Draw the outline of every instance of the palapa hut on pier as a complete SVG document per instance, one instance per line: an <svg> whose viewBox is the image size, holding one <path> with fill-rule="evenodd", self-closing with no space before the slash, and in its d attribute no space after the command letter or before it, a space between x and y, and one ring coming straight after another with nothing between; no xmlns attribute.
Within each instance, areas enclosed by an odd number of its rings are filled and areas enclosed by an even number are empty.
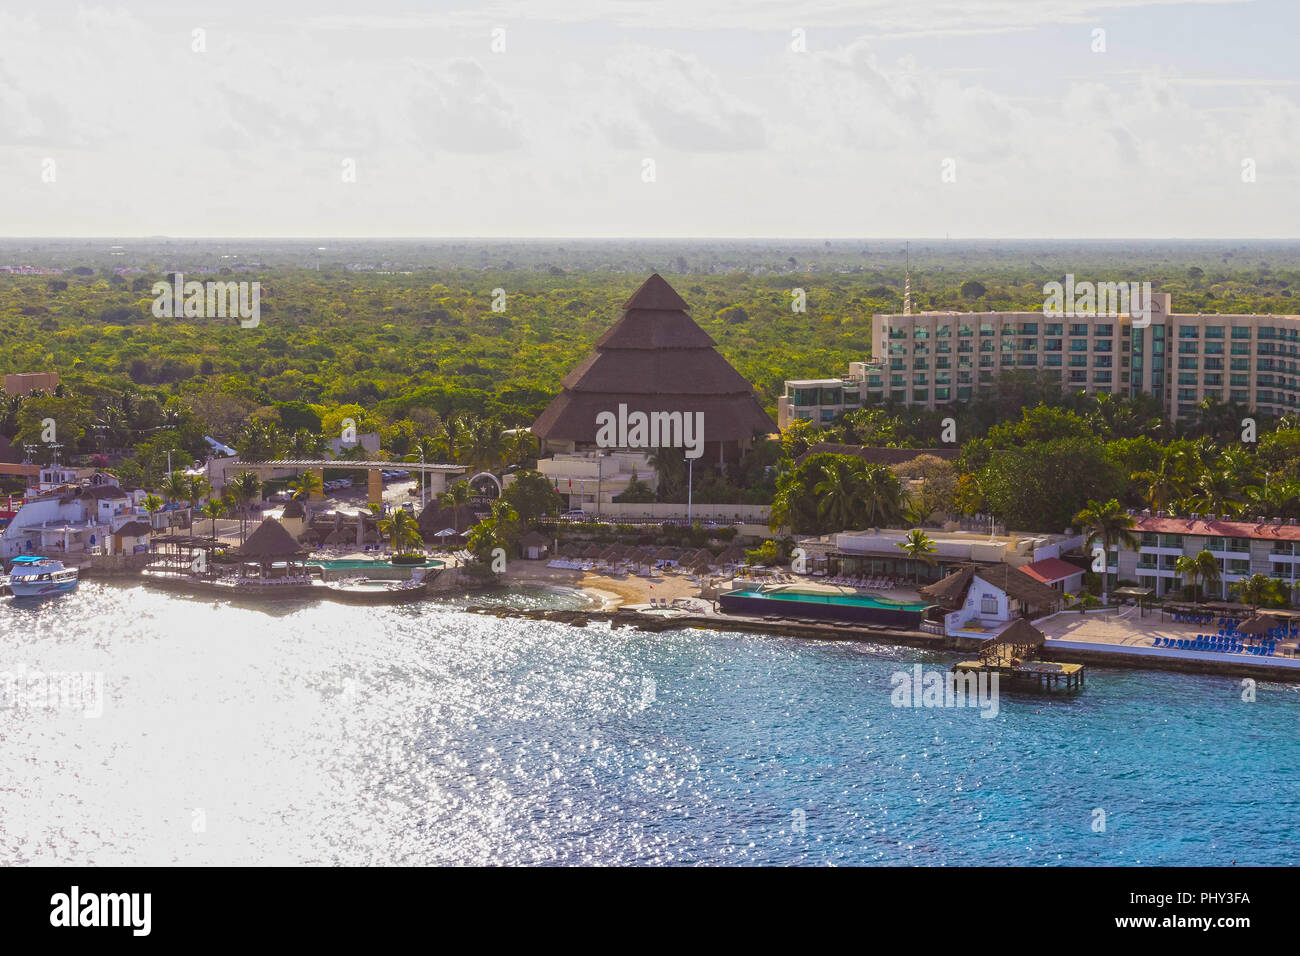
<svg viewBox="0 0 1300 956"><path fill-rule="evenodd" d="M259 579L264 581L306 577L305 564L310 551L300 545L283 525L275 519L267 517L249 536L242 546L237 549L235 554L241 562L255 564L259 567ZM284 563L284 568L274 568L279 563Z"/></svg>

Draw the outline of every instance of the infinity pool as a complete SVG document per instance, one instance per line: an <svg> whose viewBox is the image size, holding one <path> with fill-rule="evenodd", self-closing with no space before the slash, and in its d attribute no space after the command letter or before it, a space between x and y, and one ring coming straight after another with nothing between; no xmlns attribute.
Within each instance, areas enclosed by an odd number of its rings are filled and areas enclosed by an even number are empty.
<svg viewBox="0 0 1300 956"><path fill-rule="evenodd" d="M920 611L930 605L923 603L913 603L889 600L861 594L821 594L789 591L767 592L757 589L739 589L727 593L734 597L766 599L770 600L873 608L904 611Z"/></svg>
<svg viewBox="0 0 1300 956"><path fill-rule="evenodd" d="M379 567L388 568L419 567L441 567L443 562L437 559L428 559L422 564L394 564L390 561L381 559L351 558L347 559L323 559L308 562L309 564L319 566L326 569L341 569L348 570L367 569Z"/></svg>

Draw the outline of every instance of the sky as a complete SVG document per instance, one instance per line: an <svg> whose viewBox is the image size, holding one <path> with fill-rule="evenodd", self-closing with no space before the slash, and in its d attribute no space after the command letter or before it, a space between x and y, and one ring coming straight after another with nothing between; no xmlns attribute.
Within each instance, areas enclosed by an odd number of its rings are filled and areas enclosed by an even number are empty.
<svg viewBox="0 0 1300 956"><path fill-rule="evenodd" d="M14 237L612 237L1291 238L1300 231L1300 61L1293 52L1300 7L1294 0L810 0L371 0L244 0L117 3L0 0L0 235Z"/></svg>

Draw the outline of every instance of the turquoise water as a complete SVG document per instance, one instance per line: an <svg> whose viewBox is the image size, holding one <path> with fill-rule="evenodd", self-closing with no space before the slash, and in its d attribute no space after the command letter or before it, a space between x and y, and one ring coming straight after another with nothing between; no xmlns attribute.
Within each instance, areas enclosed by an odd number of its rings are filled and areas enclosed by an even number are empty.
<svg viewBox="0 0 1300 956"><path fill-rule="evenodd" d="M329 569L363 569L377 567L441 567L443 562L437 559L429 559L422 565L415 565L409 564L395 565L386 560L357 558L359 559L326 559L309 561L309 564Z"/></svg>
<svg viewBox="0 0 1300 956"><path fill-rule="evenodd" d="M1300 688L1262 682L1248 704L1236 679L1094 668L1077 696L1004 694L992 720L974 710L891 707L894 673L949 666L952 656L869 643L837 643L691 629L654 634L489 617L441 604L370 608L293 601L271 608L88 582L68 597L30 607L0 604L0 670L97 672L103 676L103 714L95 719L67 709L7 706L0 745L0 863L367 863L970 864L1287 864L1296 860L1295 820L1300 812L1300 744L1294 732ZM580 606L576 595L531 591L519 598L536 606ZM1097 809L1106 813L1105 832L1093 832Z"/></svg>
<svg viewBox="0 0 1300 956"><path fill-rule="evenodd" d="M875 598L867 595L845 594L815 594L785 591L771 593L756 589L738 589L728 593L734 596L809 603L843 605L896 610L920 611L929 606L925 603L912 603Z"/></svg>

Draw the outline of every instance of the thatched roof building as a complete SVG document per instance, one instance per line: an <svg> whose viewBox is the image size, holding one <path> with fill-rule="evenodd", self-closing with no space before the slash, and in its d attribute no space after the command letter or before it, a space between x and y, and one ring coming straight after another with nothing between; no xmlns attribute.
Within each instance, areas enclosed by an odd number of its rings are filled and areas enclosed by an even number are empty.
<svg viewBox="0 0 1300 956"><path fill-rule="evenodd" d="M273 518L268 517L252 532L235 553L243 560L260 562L285 561L304 556L309 553L280 522Z"/></svg>
<svg viewBox="0 0 1300 956"><path fill-rule="evenodd" d="M982 566L971 564L963 565L937 583L920 588L922 596L954 610L962 608L974 580L978 578L1001 591L1025 608L1047 608L1063 602L1064 597L1062 593L1036 580L1018 569L1006 564Z"/></svg>
<svg viewBox="0 0 1300 956"><path fill-rule="evenodd" d="M655 273L629 298L619 321L595 343L594 351L563 380L563 390L533 423L532 432L552 451L571 451L596 447L599 413L617 413L621 404L631 412L703 412L704 434L703 462L716 463L737 457L752 444L753 435L774 432L776 427L759 402L748 382L717 352L715 341L688 316L687 305L663 278Z"/></svg>

